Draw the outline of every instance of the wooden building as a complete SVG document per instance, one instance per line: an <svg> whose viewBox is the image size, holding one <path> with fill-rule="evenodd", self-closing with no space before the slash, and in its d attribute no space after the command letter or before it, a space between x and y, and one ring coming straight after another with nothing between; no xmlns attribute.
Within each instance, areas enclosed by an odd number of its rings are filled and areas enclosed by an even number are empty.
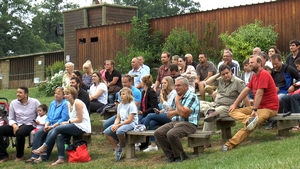
<svg viewBox="0 0 300 169"><path fill-rule="evenodd" d="M64 18L64 44L65 54L66 58L70 58L71 62L75 63L76 68L81 69L82 67L81 61L79 64L78 60L85 60L90 59L92 62L97 61L97 63L103 63L103 55L99 53L101 47L106 47L101 44L101 46L95 44L100 42L100 38L102 41L101 33L107 34L109 32L92 32L88 31L81 36L77 37L76 32L77 29L91 28L93 27L106 26L113 23L124 21L131 21L133 16L136 16L137 12L137 7L116 5L103 3L104 4L95 4L91 6L76 9L63 12ZM78 46L86 46L84 55L78 55ZM109 37L113 42L117 39L112 39ZM90 46L94 46L91 49Z"/></svg>
<svg viewBox="0 0 300 169"><path fill-rule="evenodd" d="M239 6L198 12L185 14L151 19L151 27L153 31L160 30L163 32L163 38L166 38L175 27L179 28L183 27L191 32L195 31L200 39L203 39L205 29L208 22L212 23L216 21L216 32L213 46L217 51L220 41L217 36L228 31L230 33L236 30L241 26L252 23L256 20L261 20L264 25L276 25L275 30L280 35L276 45L282 51L286 53L289 52L289 40L300 38L300 34L299 30L300 24L300 10L297 9L300 5L300 0L283 0L281 1L276 1ZM65 41L66 46L65 47L66 55L70 51L77 51L77 59L71 57L80 67L86 59L90 59L95 67L103 66L103 60L108 59L114 59L118 51L124 51L126 46L126 40L117 34L116 28L126 31L130 29L130 22L121 22L107 25L91 26L84 28L78 28L73 32L76 32L76 36L74 36L72 42ZM69 48L68 43L73 43L72 49ZM85 43L79 43L81 39L85 39ZM97 37L97 42L93 40ZM129 60L127 64L131 64Z"/></svg>
<svg viewBox="0 0 300 169"><path fill-rule="evenodd" d="M57 61L64 61L64 51L55 51L53 52L46 52L31 54L0 58L0 89L10 89L17 88L20 86L33 87L35 84L35 82L44 81L46 77L45 72L45 68L50 65L51 65Z"/></svg>

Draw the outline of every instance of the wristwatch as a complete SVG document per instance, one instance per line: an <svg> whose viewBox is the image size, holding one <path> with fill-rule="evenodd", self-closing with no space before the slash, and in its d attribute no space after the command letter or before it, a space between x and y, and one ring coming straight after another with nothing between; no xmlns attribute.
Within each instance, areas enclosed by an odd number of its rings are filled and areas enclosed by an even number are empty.
<svg viewBox="0 0 300 169"><path fill-rule="evenodd" d="M69 119L69 124L73 124L72 123Z"/></svg>
<svg viewBox="0 0 300 169"><path fill-rule="evenodd" d="M257 108L252 108L253 111L257 112Z"/></svg>

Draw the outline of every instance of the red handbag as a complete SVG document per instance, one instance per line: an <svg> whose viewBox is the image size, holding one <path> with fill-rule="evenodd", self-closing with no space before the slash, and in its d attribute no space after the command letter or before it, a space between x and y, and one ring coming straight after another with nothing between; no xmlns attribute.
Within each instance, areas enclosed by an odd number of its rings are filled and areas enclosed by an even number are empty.
<svg viewBox="0 0 300 169"><path fill-rule="evenodd" d="M86 142L82 140L78 140L80 141L75 141L74 145L70 145L68 149L66 150L69 156L68 161L69 162L73 163L80 162L87 162L91 160L91 158L89 154Z"/></svg>

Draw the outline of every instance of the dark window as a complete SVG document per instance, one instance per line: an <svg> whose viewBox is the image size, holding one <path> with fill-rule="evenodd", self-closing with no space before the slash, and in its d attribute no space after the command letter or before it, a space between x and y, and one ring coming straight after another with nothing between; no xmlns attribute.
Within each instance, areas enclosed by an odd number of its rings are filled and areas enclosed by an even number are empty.
<svg viewBox="0 0 300 169"><path fill-rule="evenodd" d="M91 40L91 42L98 42L98 37L92 37Z"/></svg>
<svg viewBox="0 0 300 169"><path fill-rule="evenodd" d="M86 43L86 39L84 38L80 39L79 40L79 44L81 44Z"/></svg>

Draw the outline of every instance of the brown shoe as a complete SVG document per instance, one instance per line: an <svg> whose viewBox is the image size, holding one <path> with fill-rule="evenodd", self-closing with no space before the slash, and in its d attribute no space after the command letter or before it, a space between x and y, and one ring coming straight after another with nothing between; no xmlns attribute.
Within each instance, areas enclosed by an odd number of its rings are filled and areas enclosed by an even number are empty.
<svg viewBox="0 0 300 169"><path fill-rule="evenodd" d="M23 158L17 158L13 161L16 162L24 161L23 160Z"/></svg>
<svg viewBox="0 0 300 169"><path fill-rule="evenodd" d="M216 112L212 112L203 120L206 122L212 122L216 120L216 119L221 115L216 113Z"/></svg>
<svg viewBox="0 0 300 169"><path fill-rule="evenodd" d="M9 160L9 158L7 157L2 159L1 158L0 163L3 163Z"/></svg>

